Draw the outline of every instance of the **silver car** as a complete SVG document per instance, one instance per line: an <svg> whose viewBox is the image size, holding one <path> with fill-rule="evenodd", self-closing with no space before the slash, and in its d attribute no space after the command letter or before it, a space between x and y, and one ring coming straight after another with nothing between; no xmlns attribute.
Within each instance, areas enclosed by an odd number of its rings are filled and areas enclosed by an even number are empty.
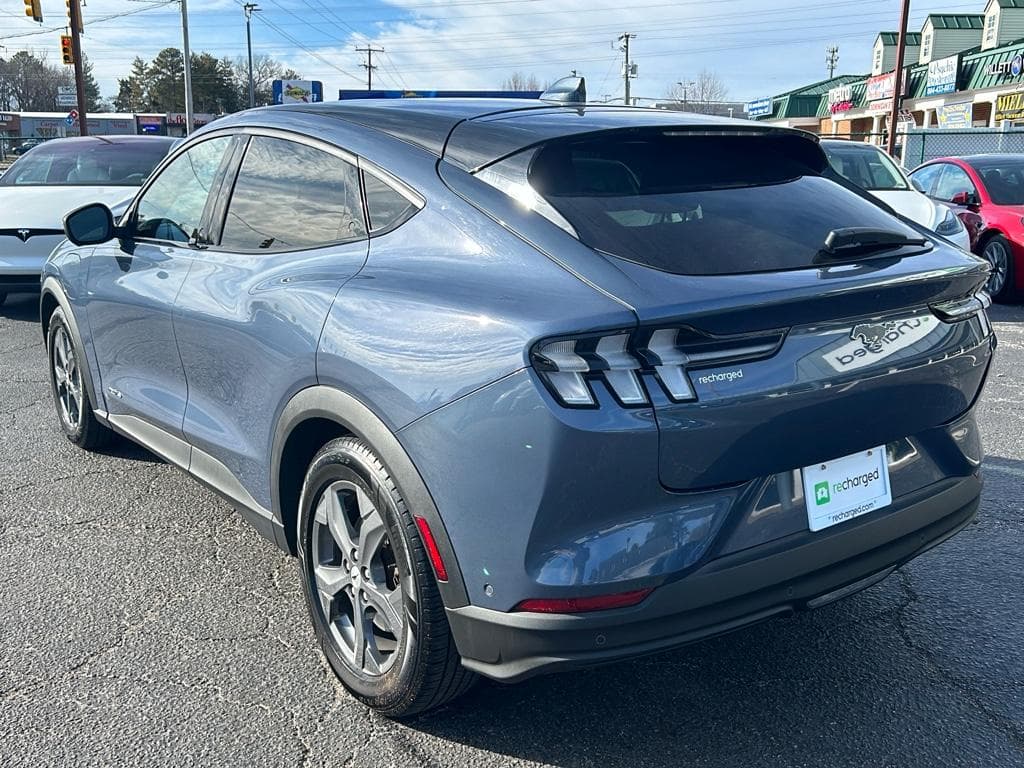
<svg viewBox="0 0 1024 768"><path fill-rule="evenodd" d="M102 202L114 208L127 203L176 141L172 138L144 136L98 136L56 139L32 148L14 163L0 178L0 305L10 292L39 290L42 267L52 250L64 239L63 218L68 212L87 203Z"/></svg>

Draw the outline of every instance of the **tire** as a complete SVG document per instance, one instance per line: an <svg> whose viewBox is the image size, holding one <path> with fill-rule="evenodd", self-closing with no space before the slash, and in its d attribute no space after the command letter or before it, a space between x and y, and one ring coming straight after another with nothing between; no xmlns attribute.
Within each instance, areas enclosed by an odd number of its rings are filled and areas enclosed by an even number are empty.
<svg viewBox="0 0 1024 768"><path fill-rule="evenodd" d="M1005 303L1013 300L1016 296L1015 286L1016 274L1012 248L1007 238L1000 234L996 234L986 240L981 250L981 255L993 268L985 288L996 302Z"/></svg>
<svg viewBox="0 0 1024 768"><path fill-rule="evenodd" d="M408 717L442 705L468 690L477 677L460 663L431 566L414 519L393 479L371 449L359 439L345 436L326 444L315 457L304 480L299 509L299 556L304 595L320 647L338 678L355 698L385 716L397 718Z"/></svg>
<svg viewBox="0 0 1024 768"><path fill-rule="evenodd" d="M110 444L114 433L96 419L84 380L84 373L77 363L82 357L82 352L75 343L63 310L58 307L51 316L47 334L47 357L49 378L60 427L65 436L74 444L87 451L96 451Z"/></svg>

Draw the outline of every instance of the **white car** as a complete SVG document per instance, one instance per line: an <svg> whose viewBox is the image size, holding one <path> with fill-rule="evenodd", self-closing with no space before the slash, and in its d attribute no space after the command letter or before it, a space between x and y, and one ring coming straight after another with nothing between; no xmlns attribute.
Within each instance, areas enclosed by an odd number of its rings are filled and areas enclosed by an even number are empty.
<svg viewBox="0 0 1024 768"><path fill-rule="evenodd" d="M63 219L67 213L87 203L102 202L113 208L129 200L176 142L174 138L146 136L98 136L51 140L34 147L19 158L0 178L0 305L10 292L39 291L41 268L52 251L64 238Z"/></svg>
<svg viewBox="0 0 1024 768"><path fill-rule="evenodd" d="M898 213L944 237L966 251L971 251L969 234L960 219L950 208L935 202L915 188L907 176L885 152L872 144L843 140L821 140L821 145L833 169L839 174L884 202Z"/></svg>

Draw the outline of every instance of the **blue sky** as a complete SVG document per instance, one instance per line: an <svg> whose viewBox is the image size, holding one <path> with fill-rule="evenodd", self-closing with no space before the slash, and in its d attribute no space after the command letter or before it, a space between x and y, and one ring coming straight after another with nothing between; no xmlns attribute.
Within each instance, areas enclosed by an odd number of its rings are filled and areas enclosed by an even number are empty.
<svg viewBox="0 0 1024 768"><path fill-rule="evenodd" d="M253 22L254 51L279 58L310 79L322 80L327 99L340 88L365 87L365 72L355 46L369 43L386 48L386 55L375 57L374 86L394 88L496 88L515 70L551 81L576 69L586 76L591 98L622 97L621 58L615 39L626 30L637 35L630 46L640 74L632 86L634 95L662 99L675 82L692 79L703 67L720 75L731 99L744 100L770 95L825 77L825 48L833 43L840 47L839 73L863 73L870 69L870 48L877 31L897 27L900 0L661 0L397 0L263 0ZM126 75L135 54L148 59L163 47L182 45L178 4L133 0L87 0L85 50L92 60L104 97L116 95L118 77ZM245 28L241 0L189 0L192 49L220 56L240 56L245 54ZM58 60L58 31L32 35L41 28L22 15L22 0L0 1L0 56L25 48ZM917 30L929 12L981 13L986 0L913 0L910 29ZM45 30L63 23L64 0L42 0Z"/></svg>

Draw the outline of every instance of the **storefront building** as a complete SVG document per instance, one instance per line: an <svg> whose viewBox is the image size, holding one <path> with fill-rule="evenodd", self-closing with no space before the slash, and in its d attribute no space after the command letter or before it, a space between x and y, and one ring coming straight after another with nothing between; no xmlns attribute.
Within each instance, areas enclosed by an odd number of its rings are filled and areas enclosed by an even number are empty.
<svg viewBox="0 0 1024 768"><path fill-rule="evenodd" d="M901 130L912 127L966 130L1024 124L1024 0L989 0L982 14L931 14L924 22L921 32L908 34L900 113ZM895 82L894 72L896 32L881 32L876 39L872 53L873 72L869 75L843 75L773 97L771 111L764 110L753 119L809 130L824 135L860 136L878 142L887 131Z"/></svg>

